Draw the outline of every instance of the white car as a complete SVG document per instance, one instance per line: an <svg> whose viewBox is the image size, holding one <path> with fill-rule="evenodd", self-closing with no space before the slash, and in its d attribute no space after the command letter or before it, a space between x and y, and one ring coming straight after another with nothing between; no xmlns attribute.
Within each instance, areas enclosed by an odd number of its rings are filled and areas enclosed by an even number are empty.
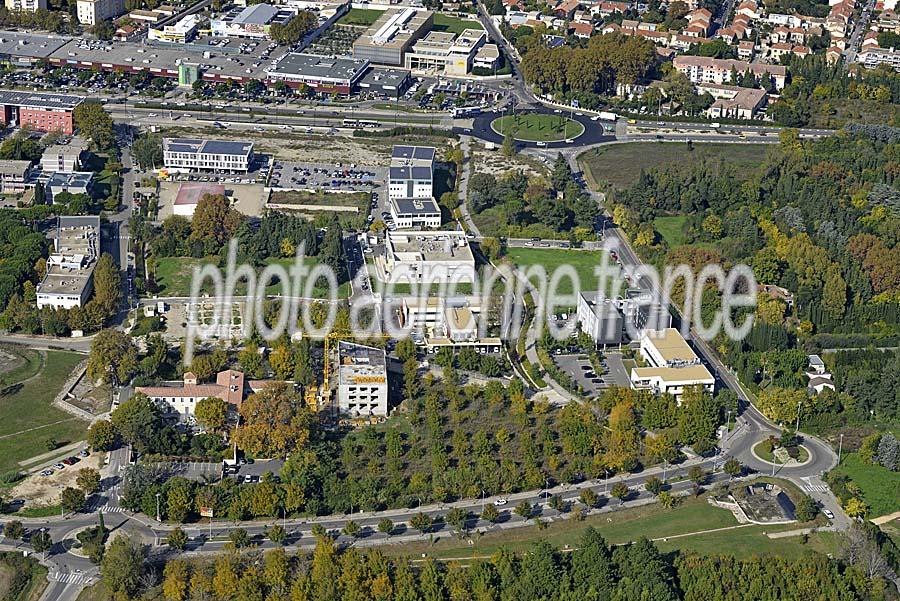
<svg viewBox="0 0 900 601"><path fill-rule="evenodd" d="M823 509L823 514L830 520L834 520L835 516L833 512L827 509Z"/></svg>
<svg viewBox="0 0 900 601"><path fill-rule="evenodd" d="M503 506L507 504L508 500L502 497L497 499L492 503L496 506Z"/></svg>

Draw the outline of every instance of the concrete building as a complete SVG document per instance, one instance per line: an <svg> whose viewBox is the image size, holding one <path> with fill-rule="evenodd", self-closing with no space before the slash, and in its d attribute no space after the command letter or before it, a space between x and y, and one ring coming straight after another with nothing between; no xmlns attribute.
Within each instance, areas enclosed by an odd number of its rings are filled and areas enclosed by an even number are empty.
<svg viewBox="0 0 900 601"><path fill-rule="evenodd" d="M76 138L64 144L60 143L50 145L46 147L42 155L40 164L43 173L68 172L74 172L79 170L81 166L82 157L86 150L87 145L83 139Z"/></svg>
<svg viewBox="0 0 900 601"><path fill-rule="evenodd" d="M49 202L56 202L56 196L62 193L77 194L84 194L90 196L94 176L94 172L60 172L54 172L44 185L45 195Z"/></svg>
<svg viewBox="0 0 900 601"><path fill-rule="evenodd" d="M163 162L166 169L178 171L211 171L234 172L248 172L253 159L253 142L247 142L177 138L163 138Z"/></svg>
<svg viewBox="0 0 900 601"><path fill-rule="evenodd" d="M237 7L225 13L218 19L212 19L210 27L213 35L228 37L238 37L264 39L269 37L269 32L272 25L287 25L297 14L298 10L264 3L243 7Z"/></svg>
<svg viewBox="0 0 900 601"><path fill-rule="evenodd" d="M472 66L473 69L477 68L479 69L492 70L499 66L500 54L498 46L492 43L486 43L481 46L473 59Z"/></svg>
<svg viewBox="0 0 900 601"><path fill-rule="evenodd" d="M476 277L474 256L465 233L461 231L433 231L401 232L387 232L385 241L384 254L375 260L381 262L380 270L386 282L405 282L416 283L435 282L474 283Z"/></svg>
<svg viewBox="0 0 900 601"><path fill-rule="evenodd" d="M871 47L864 50L857 55L857 62L867 68L872 69L882 65L886 65L895 70L900 72L900 52L893 49L888 49L877 47Z"/></svg>
<svg viewBox="0 0 900 601"><path fill-rule="evenodd" d="M48 6L47 0L5 0L5 5L8 10L13 11L35 12L38 10L46 10Z"/></svg>
<svg viewBox="0 0 900 601"><path fill-rule="evenodd" d="M393 146L389 173L388 191L390 199L431 199L434 195L433 189L435 158L435 149L431 147L405 146Z"/></svg>
<svg viewBox="0 0 900 601"><path fill-rule="evenodd" d="M217 372L215 383L203 384L198 383L197 376L191 372L185 372L182 382L173 385L141 386L135 388L135 392L145 394L153 401L171 418L177 418L181 424L193 425L196 406L199 401L206 398L220 398L229 405L231 410L237 412L246 397L275 382L271 380L247 380L243 372L232 370Z"/></svg>
<svg viewBox="0 0 900 601"><path fill-rule="evenodd" d="M76 6L78 22L84 25L93 26L102 21L115 18L125 13L125 4L124 0L77 0Z"/></svg>
<svg viewBox="0 0 900 601"><path fill-rule="evenodd" d="M389 201L391 215L398 229L404 230L430 228L439 228L442 222L441 210L437 202L432 198L394 198Z"/></svg>
<svg viewBox="0 0 900 601"><path fill-rule="evenodd" d="M592 337L595 343L599 345L618 345L622 343L624 328L623 315L613 300L607 298L599 292L580 292L577 307L577 319L583 331Z"/></svg>
<svg viewBox="0 0 900 601"><path fill-rule="evenodd" d="M312 54L288 53L278 60L266 73L270 80L282 81L292 87L307 86L319 93L349 95L357 86L369 67L369 61L344 57L328 57Z"/></svg>
<svg viewBox="0 0 900 601"><path fill-rule="evenodd" d="M414 43L406 54L404 59L406 68L416 72L441 73L449 75L464 76L471 71L475 57L479 49L486 42L486 36L484 30L466 29L457 36L449 32L432 31Z"/></svg>
<svg viewBox="0 0 900 601"><path fill-rule="evenodd" d="M389 8L352 44L354 58L367 60L375 64L399 66L405 65L405 54L413 44L431 30L433 23L433 12L410 7L404 8Z"/></svg>
<svg viewBox="0 0 900 601"><path fill-rule="evenodd" d="M370 93L392 98L396 98L403 94L410 86L412 82L412 78L409 71L400 69L374 68L367 71L359 81L358 86L361 93Z"/></svg>
<svg viewBox="0 0 900 601"><path fill-rule="evenodd" d="M31 161L25 160L0 160L0 193L6 194L22 192L28 187L27 183L31 172Z"/></svg>
<svg viewBox="0 0 900 601"><path fill-rule="evenodd" d="M58 217L53 251L48 258L46 274L37 288L36 301L38 308L69 309L85 305L93 289L93 273L100 250L100 216L80 216L78 217Z"/></svg>
<svg viewBox="0 0 900 601"><path fill-rule="evenodd" d="M665 393L672 394L679 404L686 387L701 386L710 392L714 391L715 379L676 329L669 328L662 330L648 330L643 333L640 342L640 354L649 367L634 367L631 372L632 388L649 389L659 394Z"/></svg>
<svg viewBox="0 0 900 601"><path fill-rule="evenodd" d="M150 28L148 32L148 39L158 41L172 43L185 44L191 41L196 35L198 30L205 20L201 15L195 13L185 16L171 25L165 25L162 29L154 28Z"/></svg>
<svg viewBox="0 0 900 601"><path fill-rule="evenodd" d="M356 417L363 416L388 416L388 376L386 356L384 350L362 345L340 341L338 350L339 354L338 375L338 403L340 413Z"/></svg>
<svg viewBox="0 0 900 601"><path fill-rule="evenodd" d="M686 55L678 55L673 62L673 66L680 72L686 75L693 84L731 84L732 74L736 72L742 74L749 72L758 78L768 73L774 82L776 89L781 90L786 83L787 70L785 66L760 63L753 63L731 59L719 59L706 57Z"/></svg>
<svg viewBox="0 0 900 601"><path fill-rule="evenodd" d="M84 101L84 97L40 92L32 92L12 90L0 90L0 124L19 127L28 126L35 130L43 132L58 132L71 135L74 131L73 113L75 108Z"/></svg>

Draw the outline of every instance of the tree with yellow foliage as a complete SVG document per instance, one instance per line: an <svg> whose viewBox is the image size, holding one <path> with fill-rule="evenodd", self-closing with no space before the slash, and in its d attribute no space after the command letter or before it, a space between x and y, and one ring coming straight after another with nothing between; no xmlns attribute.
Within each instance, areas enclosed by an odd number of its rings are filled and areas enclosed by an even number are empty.
<svg viewBox="0 0 900 601"><path fill-rule="evenodd" d="M273 383L247 398L240 407L242 422L234 431L232 439L241 448L257 457L283 457L292 452L305 446L309 440L313 423L313 417L300 395L296 393L285 383Z"/></svg>

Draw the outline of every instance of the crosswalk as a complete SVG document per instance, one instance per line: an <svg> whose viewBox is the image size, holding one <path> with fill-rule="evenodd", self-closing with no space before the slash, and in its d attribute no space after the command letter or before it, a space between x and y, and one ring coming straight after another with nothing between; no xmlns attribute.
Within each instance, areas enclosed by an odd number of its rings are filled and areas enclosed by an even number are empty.
<svg viewBox="0 0 900 601"><path fill-rule="evenodd" d="M115 506L107 504L100 506L93 506L91 510L94 512L102 511L104 514L119 513L123 513L127 510L119 506Z"/></svg>
<svg viewBox="0 0 900 601"><path fill-rule="evenodd" d="M824 484L821 480L817 479L813 480L813 478L809 477L803 477L802 480L806 483L803 488L808 492L818 492L822 493L830 491L829 490L828 486Z"/></svg>
<svg viewBox="0 0 900 601"><path fill-rule="evenodd" d="M48 577L49 581L59 582L67 584L90 584L94 579L95 577L82 574L67 572L49 572Z"/></svg>

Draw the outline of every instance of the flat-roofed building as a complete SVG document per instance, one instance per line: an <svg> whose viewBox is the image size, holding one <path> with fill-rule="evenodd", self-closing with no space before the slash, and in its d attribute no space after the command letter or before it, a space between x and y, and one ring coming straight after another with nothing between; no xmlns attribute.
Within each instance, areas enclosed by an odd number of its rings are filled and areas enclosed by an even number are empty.
<svg viewBox="0 0 900 601"><path fill-rule="evenodd" d="M353 57L359 59L364 59L376 64L399 66L405 65L405 54L413 44L431 30L433 23L433 15L431 11L408 7L387 9L362 35L353 42Z"/></svg>
<svg viewBox="0 0 900 601"><path fill-rule="evenodd" d="M196 35L199 28L204 22L204 17L195 13L186 16L180 19L171 25L164 25L161 29L155 28L150 28L148 32L148 39L158 41L173 43L185 44L191 41Z"/></svg>
<svg viewBox="0 0 900 601"><path fill-rule="evenodd" d="M595 343L599 345L617 345L622 343L624 327L622 311L616 306L615 301L598 292L580 292L577 306L577 319L583 331L592 337Z"/></svg>
<svg viewBox="0 0 900 601"><path fill-rule="evenodd" d="M249 171L253 157L253 142L178 138L163 138L163 162L166 169L190 171L206 171L245 172Z"/></svg>
<svg viewBox="0 0 900 601"><path fill-rule="evenodd" d="M29 160L0 160L0 192L5 194L23 192L28 186L28 182L32 164Z"/></svg>
<svg viewBox="0 0 900 601"><path fill-rule="evenodd" d="M54 249L48 258L45 276L36 289L37 308L69 309L85 305L93 289L93 273L100 250L100 216L58 217L54 242Z"/></svg>
<svg viewBox="0 0 900 601"><path fill-rule="evenodd" d="M476 275L474 255L465 233L461 231L428 231L406 232L396 231L387 233L385 241L384 254L376 259L382 261L381 270L387 282L409 282L416 283L435 282L474 283Z"/></svg>
<svg viewBox="0 0 900 601"><path fill-rule="evenodd" d="M333 93L349 95L357 86L370 66L367 60L344 57L329 57L311 54L297 53L287 53L276 62L266 73L270 80L282 81L292 87L307 86L317 92L329 94Z"/></svg>
<svg viewBox="0 0 900 601"><path fill-rule="evenodd" d="M225 187L220 184L216 184L200 182L185 182L180 185L173 203L173 214L192 218L200 199L207 195L225 195Z"/></svg>
<svg viewBox="0 0 900 601"><path fill-rule="evenodd" d="M435 159L436 150L432 147L425 147L398 145L393 147L389 175L388 188L389 198L416 198L423 199L434 198L433 188Z"/></svg>
<svg viewBox="0 0 900 601"><path fill-rule="evenodd" d="M499 66L500 52L498 46L493 43L486 43L479 48L473 59L472 68L477 68L481 69L492 70Z"/></svg>
<svg viewBox="0 0 900 601"><path fill-rule="evenodd" d="M408 69L418 72L441 73L460 76L468 74L471 70L477 50L485 43L486 37L484 30L466 29L458 35L448 32L431 31L425 36L413 44L405 56L405 64Z"/></svg>
<svg viewBox="0 0 900 601"><path fill-rule="evenodd" d="M400 69L376 68L367 71L359 81L358 85L361 93L370 93L397 98L408 89L412 82L411 74L408 71Z"/></svg>
<svg viewBox="0 0 900 601"><path fill-rule="evenodd" d="M76 138L66 143L58 143L47 146L42 154L40 163L42 172L51 174L57 172L74 172L80 170L82 157L86 150L87 145L83 139Z"/></svg>
<svg viewBox="0 0 900 601"><path fill-rule="evenodd" d="M341 413L356 417L367 416L388 416L388 379L387 360L384 350L363 345L340 341L338 347L339 358L338 373L338 406Z"/></svg>
<svg viewBox="0 0 900 601"><path fill-rule="evenodd" d="M765 74L769 74L775 86L780 91L786 84L787 70L786 66L761 63L753 63L732 59L724 59L687 55L679 55L672 61L675 69L687 76L692 83L697 84L709 83L718 84L731 84L732 73L736 72L740 75L748 72L757 77L761 77Z"/></svg>
<svg viewBox="0 0 900 601"><path fill-rule="evenodd" d="M123 14L126 9L124 0L77 0L76 7L76 12L79 23L86 25L93 26L105 20L111 19Z"/></svg>
<svg viewBox="0 0 900 601"><path fill-rule="evenodd" d="M74 131L73 111L85 99L81 96L11 90L0 90L0 124L22 127L27 126L35 130L43 132L58 132L72 135Z"/></svg>
<svg viewBox="0 0 900 601"><path fill-rule="evenodd" d="M220 18L211 20L211 30L214 35L229 37L268 38L271 25L287 25L299 12L295 9L263 3L242 7L237 7L225 13Z"/></svg>
<svg viewBox="0 0 900 601"><path fill-rule="evenodd" d="M714 391L715 379L681 335L676 328L667 328L663 330L645 330L640 340L640 354L649 366L633 368L631 372L632 387L650 389L657 393L671 393L679 403L686 388L693 386L701 386L710 392Z"/></svg>
<svg viewBox="0 0 900 601"><path fill-rule="evenodd" d="M437 202L432 198L391 198L390 203L390 213L398 229L404 230L430 228L437 228L441 226L441 211Z"/></svg>
<svg viewBox="0 0 900 601"><path fill-rule="evenodd" d="M57 201L56 197L61 193L78 194L84 194L90 196L94 176L94 172L60 172L53 173L44 185L47 199L52 203Z"/></svg>

